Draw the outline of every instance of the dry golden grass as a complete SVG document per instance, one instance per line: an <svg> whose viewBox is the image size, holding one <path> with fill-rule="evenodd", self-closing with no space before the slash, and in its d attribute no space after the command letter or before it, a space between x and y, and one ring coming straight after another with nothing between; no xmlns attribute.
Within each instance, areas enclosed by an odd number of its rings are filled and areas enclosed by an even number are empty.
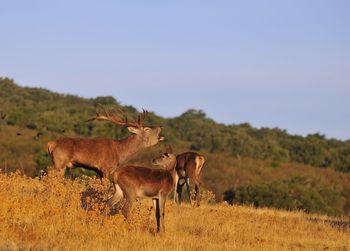
<svg viewBox="0 0 350 251"><path fill-rule="evenodd" d="M333 219L323 216L305 214L301 212L290 212L267 209L255 209L250 207L236 206L230 206L225 204L211 205L204 204L198 208L194 208L189 205L175 206L168 200L165 220L166 232L158 235L155 230L155 220L153 214L149 209L151 202L147 200L136 204L128 221L124 221L123 217L119 214L112 216L106 216L99 211L103 208L108 182L104 181L105 186L100 185L99 180L71 181L55 177L46 177L42 180L28 178L15 174L8 175L0 174L0 250L52 250L193 250L327 250L350 250L350 226L341 222L349 219ZM82 201L85 206L88 210L82 209Z"/></svg>

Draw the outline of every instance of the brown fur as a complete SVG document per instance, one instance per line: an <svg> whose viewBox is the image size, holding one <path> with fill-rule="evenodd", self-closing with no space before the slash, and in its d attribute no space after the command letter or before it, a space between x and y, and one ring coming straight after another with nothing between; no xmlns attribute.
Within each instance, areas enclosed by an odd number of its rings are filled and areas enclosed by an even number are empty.
<svg viewBox="0 0 350 251"><path fill-rule="evenodd" d="M201 172L205 162L204 156L194 152L184 152L184 153L177 155L177 163L176 170L179 178L179 182L176 186L176 191L174 194L174 200L178 199L178 203L181 203L182 192L182 188L184 184L186 184L188 196L190 200L190 194L189 179L193 181L195 185L195 200L197 205L199 206L200 200L200 188L204 185L200 179ZM181 181L185 181L184 183L180 184Z"/></svg>
<svg viewBox="0 0 350 251"><path fill-rule="evenodd" d="M115 188L115 193L112 198L108 201L108 205L111 207L125 197L126 201L122 209L122 212L125 218L127 218L134 202L138 198L151 198L155 204L156 211L157 227L157 231L164 231L165 229L164 223L165 207L166 198L170 191L173 189L176 182L176 173L175 169L176 163L176 157L175 155L167 153L153 160L153 164L165 167L165 169L154 169L146 167L130 166L126 166L124 167L113 175L113 180Z"/></svg>
<svg viewBox="0 0 350 251"><path fill-rule="evenodd" d="M133 128L128 127L129 131L133 132L134 134L122 140L102 139L70 138L61 138L55 141L48 142L47 149L52 159L55 168L63 172L66 167L72 168L75 166L83 166L97 170L104 177L108 177L111 172L122 163L140 151L156 144L164 138L159 136L161 129L160 127L150 128L149 127Z"/></svg>

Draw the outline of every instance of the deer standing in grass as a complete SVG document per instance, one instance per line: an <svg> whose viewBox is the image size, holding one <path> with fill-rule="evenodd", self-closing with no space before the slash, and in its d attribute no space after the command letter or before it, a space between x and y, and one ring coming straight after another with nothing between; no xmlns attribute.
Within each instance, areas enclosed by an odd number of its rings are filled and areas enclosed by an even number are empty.
<svg viewBox="0 0 350 251"><path fill-rule="evenodd" d="M177 180L177 176L175 168L176 166L176 156L170 153L166 153L152 161L153 164L164 167L164 169L155 169L146 167L130 166L126 166L113 174L113 181L115 189L114 195L109 199L108 204L111 207L125 197L126 201L122 209L122 213L127 220L133 204L137 198L152 198L156 212L157 228L158 231L165 231L164 217L165 215L165 202L170 191L172 191Z"/></svg>
<svg viewBox="0 0 350 251"><path fill-rule="evenodd" d="M182 188L186 183L187 192L189 200L191 201L190 191L189 180L193 181L195 185L195 197L196 205L199 206L200 202L200 188L204 185L200 179L201 172L205 162L204 156L194 152L184 152L184 153L177 155L177 161L176 170L178 177L177 185L176 183L175 185L174 198L174 202L181 204L182 194Z"/></svg>
<svg viewBox="0 0 350 251"><path fill-rule="evenodd" d="M157 127L150 128L143 125L146 114L145 110L139 115L137 120L134 122L128 122L126 117L122 118L114 113L113 111L103 108L102 114L97 112L95 117L87 121L96 120L108 121L121 126L125 126L133 134L122 140L104 139L72 138L61 138L55 141L48 142L47 149L51 157L53 163L56 169L60 170L63 176L66 167L73 168L76 166L80 166L95 170L96 170L101 177L108 178L111 172L113 172L119 165L127 160L137 153L162 141L164 138L160 136L161 128Z"/></svg>

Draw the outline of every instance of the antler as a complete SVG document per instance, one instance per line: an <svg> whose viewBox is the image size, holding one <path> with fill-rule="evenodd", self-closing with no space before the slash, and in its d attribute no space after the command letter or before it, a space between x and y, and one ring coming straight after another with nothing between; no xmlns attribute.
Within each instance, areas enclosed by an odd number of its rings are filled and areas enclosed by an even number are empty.
<svg viewBox="0 0 350 251"><path fill-rule="evenodd" d="M142 128L145 119L147 114L147 111L143 110L142 114L138 115L138 117L137 121L133 122L129 122L127 117L123 111L119 110L117 111L123 115L123 118L120 116L116 114L115 110L109 109L102 106L101 105L102 112L100 112L96 111L96 116L92 118L91 118L87 121L98 120L109 121L115 124L128 127L129 126L133 127Z"/></svg>
<svg viewBox="0 0 350 251"><path fill-rule="evenodd" d="M142 114L138 115L137 123L142 126L143 126L145 120L147 116L147 112L146 110L142 109Z"/></svg>

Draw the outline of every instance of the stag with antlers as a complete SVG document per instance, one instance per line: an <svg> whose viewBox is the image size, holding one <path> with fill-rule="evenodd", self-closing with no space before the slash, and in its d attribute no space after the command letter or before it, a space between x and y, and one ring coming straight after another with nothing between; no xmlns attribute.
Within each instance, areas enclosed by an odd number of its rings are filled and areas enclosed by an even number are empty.
<svg viewBox="0 0 350 251"><path fill-rule="evenodd" d="M137 198L143 199L144 198L151 198L155 206L157 225L157 231L165 231L164 217L165 215L165 203L169 192L173 189L177 179L177 176L175 168L176 164L176 156L170 153L166 153L152 161L153 164L164 167L166 169L155 169L146 167L130 166L126 166L113 174L113 180L115 191L113 197L109 199L108 204L111 207L125 197L126 201L122 208L122 213L127 220L133 204Z"/></svg>
<svg viewBox="0 0 350 251"><path fill-rule="evenodd" d="M144 122L146 115L146 111L139 115L137 120L134 122L129 122L126 116L122 117L117 114L112 110L102 108L102 112L97 112L95 117L88 120L95 120L108 121L120 126L126 127L133 134L122 140L104 139L72 138L61 138L55 141L48 142L47 149L50 155L55 168L62 171L62 176L66 167L71 168L78 166L89 168L97 171L100 176L108 178L111 172L115 170L119 165L127 160L137 153L162 141L164 138L160 136L161 128L159 127L145 127Z"/></svg>

